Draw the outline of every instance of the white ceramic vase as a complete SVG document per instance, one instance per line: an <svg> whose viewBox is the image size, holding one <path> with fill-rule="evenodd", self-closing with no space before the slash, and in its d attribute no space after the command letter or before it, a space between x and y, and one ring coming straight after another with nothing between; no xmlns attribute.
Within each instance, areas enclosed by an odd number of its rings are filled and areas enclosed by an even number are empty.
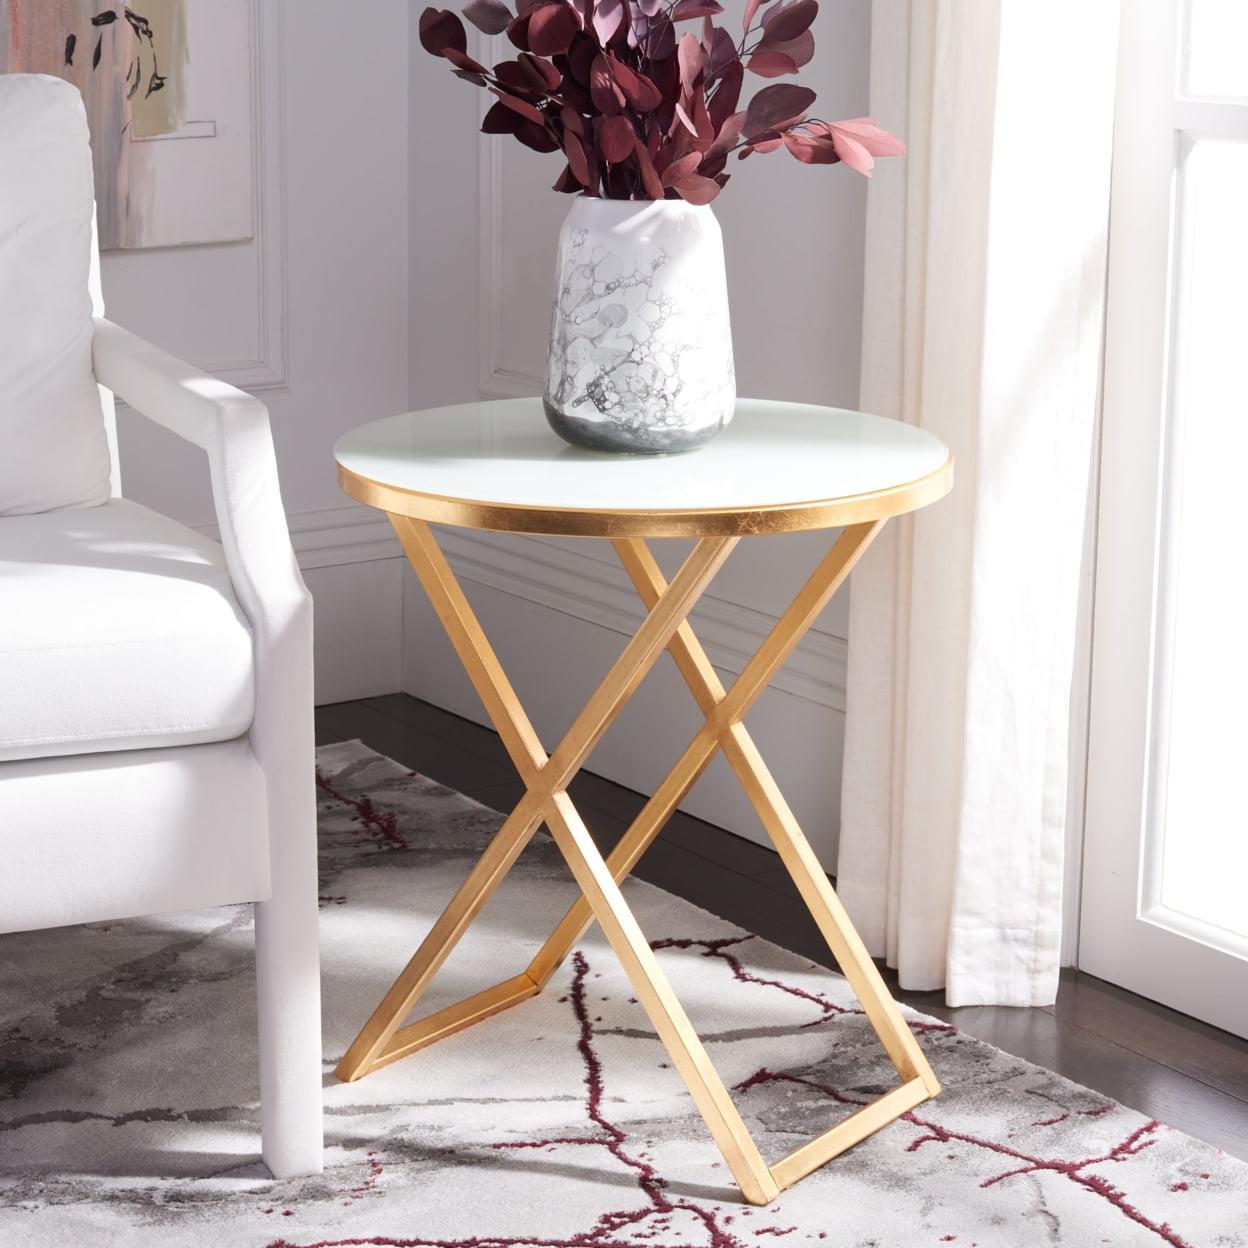
<svg viewBox="0 0 1248 1248"><path fill-rule="evenodd" d="M688 451L701 446L731 421L735 400L735 380L721 230L709 206L695 206L680 200L630 201L577 197L561 229L556 266L556 284L544 398L546 415L554 431L571 444L602 451L655 454Z"/></svg>

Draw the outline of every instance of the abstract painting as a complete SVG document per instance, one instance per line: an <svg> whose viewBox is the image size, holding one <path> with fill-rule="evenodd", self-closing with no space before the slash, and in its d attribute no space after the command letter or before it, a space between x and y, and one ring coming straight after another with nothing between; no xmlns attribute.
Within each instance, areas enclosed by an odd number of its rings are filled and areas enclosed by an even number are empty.
<svg viewBox="0 0 1248 1248"><path fill-rule="evenodd" d="M66 79L82 91L92 136L98 223L101 249L132 249L246 240L254 235L253 106L252 94L253 0L215 0L210 4L176 0L131 0L131 5L103 0L0 0L0 72L48 73Z"/></svg>

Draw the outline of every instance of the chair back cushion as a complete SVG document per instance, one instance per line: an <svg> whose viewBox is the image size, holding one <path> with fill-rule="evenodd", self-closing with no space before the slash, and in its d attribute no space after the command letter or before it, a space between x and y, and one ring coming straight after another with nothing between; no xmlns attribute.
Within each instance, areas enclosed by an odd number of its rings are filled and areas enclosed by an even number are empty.
<svg viewBox="0 0 1248 1248"><path fill-rule="evenodd" d="M98 505L109 497L111 464L100 398L92 367L93 310L88 284L93 252L93 172L86 115L79 91L68 83L46 75L0 74L0 517Z"/></svg>

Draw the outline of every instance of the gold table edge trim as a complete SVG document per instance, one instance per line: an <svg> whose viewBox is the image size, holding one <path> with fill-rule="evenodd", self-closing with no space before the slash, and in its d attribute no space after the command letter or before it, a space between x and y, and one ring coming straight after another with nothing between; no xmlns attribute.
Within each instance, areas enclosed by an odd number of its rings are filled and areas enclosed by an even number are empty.
<svg viewBox="0 0 1248 1248"><path fill-rule="evenodd" d="M944 497L952 489L954 461L951 453L940 467L923 477L876 491L830 499L726 508L682 509L590 509L549 507L460 498L414 490L375 480L337 463L338 482L345 493L359 502L388 513L462 528L553 536L596 537L600 538L744 536L818 530L894 517L916 511Z"/></svg>

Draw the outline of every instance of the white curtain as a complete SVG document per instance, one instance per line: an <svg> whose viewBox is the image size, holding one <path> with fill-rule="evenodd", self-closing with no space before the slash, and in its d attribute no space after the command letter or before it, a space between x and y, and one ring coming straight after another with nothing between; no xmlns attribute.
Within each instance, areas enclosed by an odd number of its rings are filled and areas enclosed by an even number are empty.
<svg viewBox="0 0 1248 1248"><path fill-rule="evenodd" d="M906 158L878 162L869 200L861 407L929 428L949 443L956 460L954 492L918 517L889 525L856 571L851 588L847 736L837 888L874 956L885 956L908 989L946 988L949 1004L1045 1005L1055 999L1060 949L1069 708L1084 520L1098 396L1118 7L1107 0L875 0L872 27L872 115L909 142Z"/></svg>

